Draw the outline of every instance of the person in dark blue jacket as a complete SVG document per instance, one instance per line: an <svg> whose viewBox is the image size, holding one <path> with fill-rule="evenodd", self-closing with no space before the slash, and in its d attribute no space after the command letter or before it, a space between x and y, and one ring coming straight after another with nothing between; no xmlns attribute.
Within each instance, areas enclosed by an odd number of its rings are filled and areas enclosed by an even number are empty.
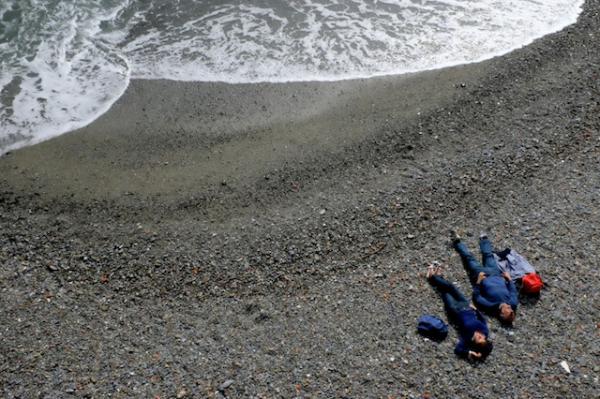
<svg viewBox="0 0 600 399"><path fill-rule="evenodd" d="M498 317L500 321L506 324L512 324L515 318L518 301L518 293L516 287L508 273L503 273L499 267L493 255L491 243L486 235L482 235L479 242L483 265L477 261L457 234L453 232L453 246L461 257L464 266L473 287L473 300L476 306L487 314Z"/></svg>
<svg viewBox="0 0 600 399"><path fill-rule="evenodd" d="M427 276L429 282L440 294L444 303L448 318L456 327L459 336L459 340L455 348L455 354L473 361L481 361L485 360L492 350L493 346L488 337L489 333L485 317L474 307L470 303L458 289L458 288L443 278L441 274L441 269L430 266Z"/></svg>

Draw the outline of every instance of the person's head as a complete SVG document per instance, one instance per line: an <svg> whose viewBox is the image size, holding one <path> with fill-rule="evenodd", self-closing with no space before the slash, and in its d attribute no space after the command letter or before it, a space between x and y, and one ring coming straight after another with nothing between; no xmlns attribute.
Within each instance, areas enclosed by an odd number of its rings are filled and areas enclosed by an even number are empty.
<svg viewBox="0 0 600 399"><path fill-rule="evenodd" d="M481 355L475 360L481 361L485 360L491 352L493 348L493 344L484 333L480 331L476 331L473 336L473 340L472 345L473 350Z"/></svg>
<svg viewBox="0 0 600 399"><path fill-rule="evenodd" d="M492 352L493 348L493 343L490 341L486 339L483 343L475 345L475 350L479 353L482 355L476 360L480 361L484 361L489 355Z"/></svg>
<svg viewBox="0 0 600 399"><path fill-rule="evenodd" d="M501 322L507 325L512 325L515 319L515 313L511 306L510 305L506 303L502 303L499 307L499 318Z"/></svg>
<svg viewBox="0 0 600 399"><path fill-rule="evenodd" d="M476 345L481 345L487 342L487 338L485 334L483 332L479 331L475 331L473 335L473 343Z"/></svg>

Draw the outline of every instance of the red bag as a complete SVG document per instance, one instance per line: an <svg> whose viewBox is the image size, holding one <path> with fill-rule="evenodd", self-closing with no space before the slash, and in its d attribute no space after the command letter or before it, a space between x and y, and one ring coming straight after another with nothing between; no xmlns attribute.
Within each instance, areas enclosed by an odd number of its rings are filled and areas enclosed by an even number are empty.
<svg viewBox="0 0 600 399"><path fill-rule="evenodd" d="M524 276L522 280L522 285L521 292L528 294L539 294L543 286L543 282L540 276L536 273L529 273Z"/></svg>

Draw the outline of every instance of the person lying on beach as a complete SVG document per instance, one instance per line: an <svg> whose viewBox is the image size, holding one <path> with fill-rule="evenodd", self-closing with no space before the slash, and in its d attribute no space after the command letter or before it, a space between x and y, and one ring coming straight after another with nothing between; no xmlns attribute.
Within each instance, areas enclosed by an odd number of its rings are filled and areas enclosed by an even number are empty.
<svg viewBox="0 0 600 399"><path fill-rule="evenodd" d="M440 267L429 266L427 274L427 278L429 282L440 294L445 306L449 321L455 325L459 336L459 340L455 348L455 354L461 357L474 361L484 361L493 349L493 343L488 339L489 333L486 319L465 297L454 285L443 278Z"/></svg>
<svg viewBox="0 0 600 399"><path fill-rule="evenodd" d="M476 306L488 314L497 317L502 323L510 325L514 322L518 301L518 295L516 287L509 274L500 270L492 252L492 245L488 238L485 234L481 234L479 243L482 256L483 265L477 261L462 241L460 236L456 232L452 232L452 245L461 257L464 266L473 287L473 300Z"/></svg>

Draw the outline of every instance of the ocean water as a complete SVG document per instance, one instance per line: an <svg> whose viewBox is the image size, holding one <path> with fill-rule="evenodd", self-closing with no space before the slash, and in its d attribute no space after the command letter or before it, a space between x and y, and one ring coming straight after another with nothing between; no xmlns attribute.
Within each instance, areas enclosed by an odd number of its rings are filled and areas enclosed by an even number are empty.
<svg viewBox="0 0 600 399"><path fill-rule="evenodd" d="M477 61L510 51L576 21L584 0L240 0L0 0L0 153L37 142L86 125L105 112L125 91L131 79L167 79L193 81L219 81L235 83L338 80L411 72Z"/></svg>

